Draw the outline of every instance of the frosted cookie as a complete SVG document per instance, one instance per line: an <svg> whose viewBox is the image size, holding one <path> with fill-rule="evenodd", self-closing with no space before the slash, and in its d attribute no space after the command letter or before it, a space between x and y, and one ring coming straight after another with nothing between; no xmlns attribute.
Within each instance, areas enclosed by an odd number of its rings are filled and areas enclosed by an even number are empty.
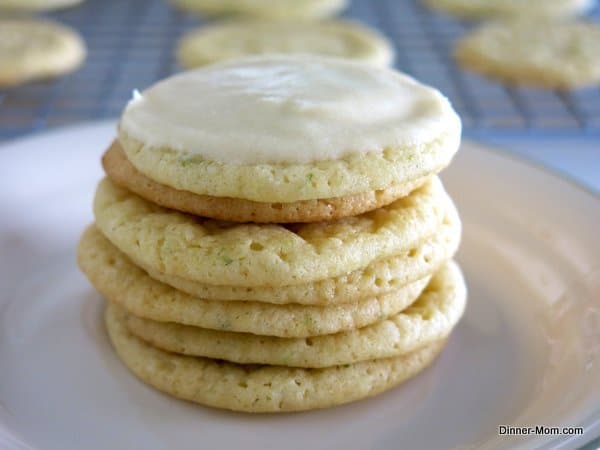
<svg viewBox="0 0 600 450"><path fill-rule="evenodd" d="M435 9L461 17L468 18L476 18L499 17L505 18L512 17L516 18L539 17L558 18L572 16L585 13L595 5L596 0L424 0L428 5Z"/></svg>
<svg viewBox="0 0 600 450"><path fill-rule="evenodd" d="M205 300L191 296L154 280L132 263L106 240L97 240L98 233L93 228L84 234L78 252L78 262L92 284L108 300L121 306L132 314L157 321L180 323L204 328L282 337L303 337L334 333L361 327L380 321L401 311L416 300L428 283L430 275L383 295L354 302L330 306L278 305L262 302Z"/></svg>
<svg viewBox="0 0 600 450"><path fill-rule="evenodd" d="M436 178L408 196L380 209L358 216L333 221L289 226L275 225L234 224L195 217L162 208L137 196L105 179L98 187L94 201L94 213L97 226L110 241L137 264L155 271L207 284L250 287L296 285L340 276L368 266L379 259L394 256L413 247L436 233L454 208L439 179Z"/></svg>
<svg viewBox="0 0 600 450"><path fill-rule="evenodd" d="M314 368L356 363L361 361L393 357L408 353L447 337L462 315L466 304L466 289L458 267L452 263L446 265L434 276L424 292L413 305L384 321L362 328L336 334L298 339L287 339L211 330L172 323L158 322L128 315L126 321L129 331L154 346L170 352L225 360L242 364L262 364Z"/></svg>
<svg viewBox="0 0 600 450"><path fill-rule="evenodd" d="M179 62L184 68L192 68L224 60L229 60L251 55L270 54L312 54L343 58L377 66L388 67L393 61L393 51L389 41L376 32L354 23L340 21L318 22L286 21L234 21L206 26L190 33L181 40L177 53Z"/></svg>
<svg viewBox="0 0 600 450"><path fill-rule="evenodd" d="M269 0L170 0L174 5L191 12L209 15L240 15L271 19L315 19L334 15L346 6L347 0L279 0L275 1Z"/></svg>
<svg viewBox="0 0 600 450"><path fill-rule="evenodd" d="M583 87L600 83L600 27L589 23L541 21L516 21L508 23L494 23L485 25L458 42L455 52L456 59L460 65L483 75L509 83L529 85L553 89L569 89Z"/></svg>
<svg viewBox="0 0 600 450"><path fill-rule="evenodd" d="M0 20L0 86L11 86L29 81L54 77L71 72L79 67L85 59L86 51L84 42L74 30L60 24L44 20L30 19L10 19L8 20Z"/></svg>
<svg viewBox="0 0 600 450"><path fill-rule="evenodd" d="M296 223L315 222L357 215L387 205L397 199L405 196L428 181L429 177L420 178L401 184L396 184L388 188L348 196L325 199L304 200L288 203L268 203L228 197L215 197L179 190L152 180L137 170L126 157L119 143L115 141L102 157L102 164L109 178L115 183L158 205L179 211L225 221L267 223Z"/></svg>
<svg viewBox="0 0 600 450"><path fill-rule="evenodd" d="M0 0L0 10L23 11L39 11L59 9L74 6L81 3L84 0Z"/></svg>
<svg viewBox="0 0 600 450"><path fill-rule="evenodd" d="M264 56L211 65L171 77L136 95L123 112L119 126L119 141L128 159L142 174L163 185L200 195L235 198L268 203L286 203L350 196L388 189L434 175L449 164L459 145L461 128L460 121L447 99L437 91L395 71L349 62L341 59L312 56Z"/></svg>
<svg viewBox="0 0 600 450"><path fill-rule="evenodd" d="M271 366L240 365L204 358L185 356L163 351L149 345L129 332L125 323L125 318L117 309L107 308L105 319L108 334L119 357L130 370L143 381L162 391L179 398L214 407L256 413L294 411L330 407L378 394L395 386L418 373L431 363L443 347L444 342L437 342L411 353L396 357L322 369L306 369Z"/></svg>

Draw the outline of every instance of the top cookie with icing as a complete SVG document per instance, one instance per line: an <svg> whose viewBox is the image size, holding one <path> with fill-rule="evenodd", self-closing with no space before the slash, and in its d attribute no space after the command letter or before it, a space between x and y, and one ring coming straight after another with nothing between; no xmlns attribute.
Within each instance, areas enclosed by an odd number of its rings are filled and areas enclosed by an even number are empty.
<svg viewBox="0 0 600 450"><path fill-rule="evenodd" d="M448 164L459 146L461 123L447 99L437 91L393 70L371 67L334 58L310 56L263 56L210 66L171 77L136 95L125 109L120 121L119 138L127 157L139 171L154 180L174 188L204 195L239 198L262 202L284 202L345 196L381 189L436 173Z"/></svg>

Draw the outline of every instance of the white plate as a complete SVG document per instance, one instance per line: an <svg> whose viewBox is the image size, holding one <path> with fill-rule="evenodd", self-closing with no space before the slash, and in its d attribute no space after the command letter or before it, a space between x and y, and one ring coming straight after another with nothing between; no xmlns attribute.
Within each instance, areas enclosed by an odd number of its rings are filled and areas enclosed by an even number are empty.
<svg viewBox="0 0 600 450"><path fill-rule="evenodd" d="M422 448L573 448L600 435L600 299L600 202L594 196L549 173L468 143L444 177L464 219L464 240L459 256L471 290L468 311L439 360L422 374L397 389L375 398L328 410L294 414L253 416L208 409L172 399L142 384L125 369L112 352L101 324L102 301L75 266L75 246L82 228L92 220L91 204L94 187L101 174L98 158L115 132L113 123L67 129L13 143L0 149L0 426L0 448L79 449L154 449L243 448L248 450L265 448L327 450ZM585 426L585 436L506 438L496 433L500 424Z"/></svg>

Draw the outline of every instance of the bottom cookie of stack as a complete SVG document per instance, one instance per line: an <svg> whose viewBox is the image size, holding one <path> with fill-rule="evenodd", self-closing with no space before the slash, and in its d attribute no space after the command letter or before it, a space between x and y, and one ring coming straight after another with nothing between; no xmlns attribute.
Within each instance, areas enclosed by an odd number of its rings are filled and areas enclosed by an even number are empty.
<svg viewBox="0 0 600 450"><path fill-rule="evenodd" d="M399 384L427 367L435 358L464 311L466 300L464 281L456 263L447 263L432 279L429 285L415 303L400 313L370 326L341 333L304 338L285 338L219 331L165 322L158 322L134 316L112 303L106 310L106 323L109 335L120 358L139 378L160 390L177 397L213 407L250 412L282 412L330 407L378 394Z"/></svg>

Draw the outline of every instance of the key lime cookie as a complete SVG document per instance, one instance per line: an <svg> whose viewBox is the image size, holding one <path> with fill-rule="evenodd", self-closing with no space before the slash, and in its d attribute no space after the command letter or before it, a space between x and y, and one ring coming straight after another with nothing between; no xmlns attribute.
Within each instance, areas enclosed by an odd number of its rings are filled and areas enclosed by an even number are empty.
<svg viewBox="0 0 600 450"><path fill-rule="evenodd" d="M193 68L220 61L233 59L251 55L270 54L311 54L338 57L376 66L387 67L393 62L393 52L390 42L378 33L358 24L342 21L317 22L287 21L246 21L220 23L203 27L186 35L180 42L177 54L180 65L186 68Z"/></svg>
<svg viewBox="0 0 600 450"><path fill-rule="evenodd" d="M301 339L286 339L211 330L172 323L158 322L127 314L126 322L129 331L154 346L170 352L225 360L242 364L262 364L312 368L317 368L356 363L361 361L393 357L408 353L447 337L462 315L466 304L466 289L458 267L453 263L449 263L436 273L425 291L413 305L388 319L366 327L340 333Z"/></svg>
<svg viewBox="0 0 600 450"><path fill-rule="evenodd" d="M446 167L458 148L461 129L460 120L445 97L436 91L394 71L331 58L312 56L263 56L213 65L174 76L135 96L123 112L119 127L119 146L137 171L158 184L136 191L152 200L170 196L173 204L194 204L194 212L224 220L264 222L306 222L358 214L389 204ZM185 198L176 198L178 190L187 193ZM206 196L216 199L209 209ZM260 211L268 211L267 220L260 216ZM177 191L163 191L164 185ZM224 198L222 209L216 203ZM237 208L230 208L235 198Z"/></svg>
<svg viewBox="0 0 600 450"><path fill-rule="evenodd" d="M51 21L35 19L7 19L0 21L0 86L11 86L34 80L50 78L65 74L75 70L83 63L86 53L85 44L79 35L73 30L67 27Z"/></svg>
<svg viewBox="0 0 600 450"><path fill-rule="evenodd" d="M79 248L78 259L80 266L91 282L102 295L111 302L119 305L134 315L157 321L180 323L210 329L284 337L305 337L333 333L363 327L397 314L415 301L429 282L430 275L382 295L353 302L346 301L330 306L310 306L294 304L276 305L264 302L207 300L191 296L154 280L133 264L105 239L98 237L99 233L93 228L85 232Z"/></svg>
<svg viewBox="0 0 600 450"><path fill-rule="evenodd" d="M160 207L137 196L105 179L99 184L94 202L94 212L97 226L110 241L137 264L159 272L206 284L247 287L296 285L341 276L366 267L380 259L391 257L410 249L437 233L455 208L439 180L435 178L411 194L385 207L357 216L326 222L288 226L276 225L232 224L187 215Z"/></svg>
<svg viewBox="0 0 600 450"><path fill-rule="evenodd" d="M590 23L576 22L560 22L540 20L532 21L521 20L519 21L487 24L459 41L455 51L455 58L460 65L483 75L508 83L520 84L552 89L571 89L600 84L600 27Z"/></svg>
<svg viewBox="0 0 600 450"><path fill-rule="evenodd" d="M333 15L340 11L346 6L347 0L279 0L275 1L269 0L169 0L176 6L194 13L210 15L232 15L249 16L268 19L317 19Z"/></svg>
<svg viewBox="0 0 600 450"><path fill-rule="evenodd" d="M432 8L460 17L469 18L478 18L499 17L503 18L532 17L562 18L582 14L593 8L596 3L596 0L424 0Z"/></svg>
<svg viewBox="0 0 600 450"><path fill-rule="evenodd" d="M372 396L394 387L430 365L443 347L444 341L434 343L408 354L395 357L321 369L308 369L272 366L241 365L204 358L185 356L163 351L146 343L128 331L125 316L114 308L107 308L105 318L109 337L119 357L132 372L143 381L172 396L209 406L238 411L258 413L296 411L330 407Z"/></svg>
<svg viewBox="0 0 600 450"><path fill-rule="evenodd" d="M150 267L137 264L154 279L196 297L210 300L231 301L255 301L278 304L330 305L356 301L389 293L405 285L423 278L434 273L447 261L453 257L459 245L461 233L461 223L455 210L451 210L436 233L418 244L391 257L379 259L366 267L340 276L313 282L284 286L261 286L251 287L205 284L172 275L167 275ZM102 258L105 262L99 261L95 264L105 265L114 258L116 248L93 226L83 234L79 250L86 254L86 258Z"/></svg>
<svg viewBox="0 0 600 450"><path fill-rule="evenodd" d="M66 8L82 3L83 0L0 0L0 10L23 11L42 11Z"/></svg>

